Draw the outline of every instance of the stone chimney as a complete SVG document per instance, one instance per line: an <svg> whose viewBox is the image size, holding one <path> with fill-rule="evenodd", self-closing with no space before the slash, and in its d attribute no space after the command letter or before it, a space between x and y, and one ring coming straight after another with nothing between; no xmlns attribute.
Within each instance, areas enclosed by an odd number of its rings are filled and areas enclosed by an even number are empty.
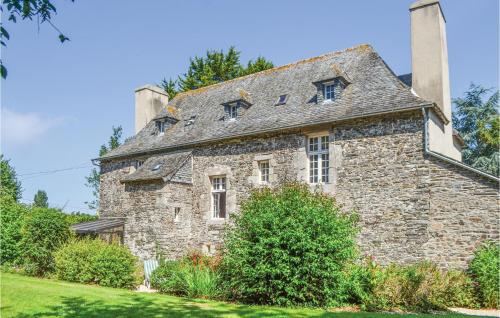
<svg viewBox="0 0 500 318"><path fill-rule="evenodd" d="M448 120L451 120L451 106L446 33L446 22L440 4L438 0L420 0L415 2L410 6L411 20L412 73L412 86L415 92L421 97L425 99L436 103L441 109Z"/></svg>
<svg viewBox="0 0 500 318"><path fill-rule="evenodd" d="M156 86L152 85L145 85L135 90L135 132L136 134L141 130L155 117L160 113L163 108L166 108L168 101L168 96L166 92L160 88Z"/></svg>
<svg viewBox="0 0 500 318"><path fill-rule="evenodd" d="M411 24L412 70L412 87L415 93L426 100L436 103L446 119L443 119L433 111L429 111L428 132L428 146L430 150L461 162L461 147L455 141L452 126L450 89L448 59L446 32L446 22L439 0L420 0L415 2L410 6Z"/></svg>

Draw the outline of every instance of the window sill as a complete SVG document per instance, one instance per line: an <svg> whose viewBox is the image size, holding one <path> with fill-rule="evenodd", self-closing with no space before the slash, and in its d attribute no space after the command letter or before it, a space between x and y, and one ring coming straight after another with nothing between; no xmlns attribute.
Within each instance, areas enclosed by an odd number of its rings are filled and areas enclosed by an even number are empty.
<svg viewBox="0 0 500 318"><path fill-rule="evenodd" d="M228 218L210 218L207 223L209 225L225 225L227 222Z"/></svg>

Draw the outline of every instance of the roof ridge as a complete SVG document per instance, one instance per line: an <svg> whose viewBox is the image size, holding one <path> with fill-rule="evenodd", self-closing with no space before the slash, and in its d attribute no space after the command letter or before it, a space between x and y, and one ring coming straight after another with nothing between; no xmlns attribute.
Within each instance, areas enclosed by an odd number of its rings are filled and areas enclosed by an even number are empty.
<svg viewBox="0 0 500 318"><path fill-rule="evenodd" d="M196 89L178 93L169 103L182 98L189 95L194 94L201 93L213 88L229 83L245 79L246 78L274 72L279 71L283 69L287 69L293 66L312 62L320 60L330 56L339 54L355 50L367 50L373 52L374 50L370 44L366 43L362 43L342 50L334 51L325 53L317 56L299 60L294 62L278 66L268 69L254 73L235 78L225 81L217 83L202 87Z"/></svg>

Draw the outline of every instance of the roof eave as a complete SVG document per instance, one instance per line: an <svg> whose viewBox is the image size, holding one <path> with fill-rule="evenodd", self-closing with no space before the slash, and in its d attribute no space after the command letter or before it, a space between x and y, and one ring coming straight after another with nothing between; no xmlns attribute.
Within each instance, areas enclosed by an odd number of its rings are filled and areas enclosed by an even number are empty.
<svg viewBox="0 0 500 318"><path fill-rule="evenodd" d="M285 126L277 128L256 131L219 138L213 138L205 140L185 143L172 146L158 147L142 151L133 152L100 158L92 159L100 162L105 161L109 161L115 159L157 153L162 151L183 148L187 148L202 144L232 139L252 136L262 134L277 132L290 129L304 128L332 123L354 119L378 116L386 114L398 113L412 111L426 108L437 109L436 113L441 117L440 114L444 116L435 103L425 103L421 104L418 104L412 107L395 110L385 111L353 116L350 116L334 120L327 120L308 125L301 124ZM443 121L446 120L446 117L442 117ZM447 124L450 121L446 121Z"/></svg>

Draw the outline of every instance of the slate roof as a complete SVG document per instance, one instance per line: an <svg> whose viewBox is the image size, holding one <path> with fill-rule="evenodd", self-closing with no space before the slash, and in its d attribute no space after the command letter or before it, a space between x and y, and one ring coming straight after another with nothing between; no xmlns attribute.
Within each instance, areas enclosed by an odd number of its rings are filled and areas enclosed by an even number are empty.
<svg viewBox="0 0 500 318"><path fill-rule="evenodd" d="M412 86L412 73L408 73L408 74L399 75L398 78L401 81L406 85L411 88Z"/></svg>
<svg viewBox="0 0 500 318"><path fill-rule="evenodd" d="M124 177L120 180L121 182L150 181L158 180L171 181L174 179L174 181L188 183L190 182L190 175L185 175L181 172L178 176L179 169L191 158L191 152L185 152L178 152L155 156L149 158L134 172Z"/></svg>
<svg viewBox="0 0 500 318"><path fill-rule="evenodd" d="M153 121L121 146L100 158L102 160L194 145L204 142L307 126L384 113L395 112L432 105L433 104L413 94L410 90L389 68L370 45L361 45L356 47L311 58L228 81L179 94L172 100L159 116L166 116L174 110L179 122L168 129L163 136L155 135L155 125ZM339 76L348 77L350 82L339 97L329 103L316 103L317 87L312 83L334 78ZM239 95L253 104L235 121L224 120L224 108L222 104L230 101ZM277 98L283 94L289 94L286 105L276 105Z"/></svg>
<svg viewBox="0 0 500 318"><path fill-rule="evenodd" d="M80 223L72 225L71 227L75 232L79 234L92 233L97 233L107 229L109 229L121 226L125 223L123 219L99 219L99 220L87 222Z"/></svg>

